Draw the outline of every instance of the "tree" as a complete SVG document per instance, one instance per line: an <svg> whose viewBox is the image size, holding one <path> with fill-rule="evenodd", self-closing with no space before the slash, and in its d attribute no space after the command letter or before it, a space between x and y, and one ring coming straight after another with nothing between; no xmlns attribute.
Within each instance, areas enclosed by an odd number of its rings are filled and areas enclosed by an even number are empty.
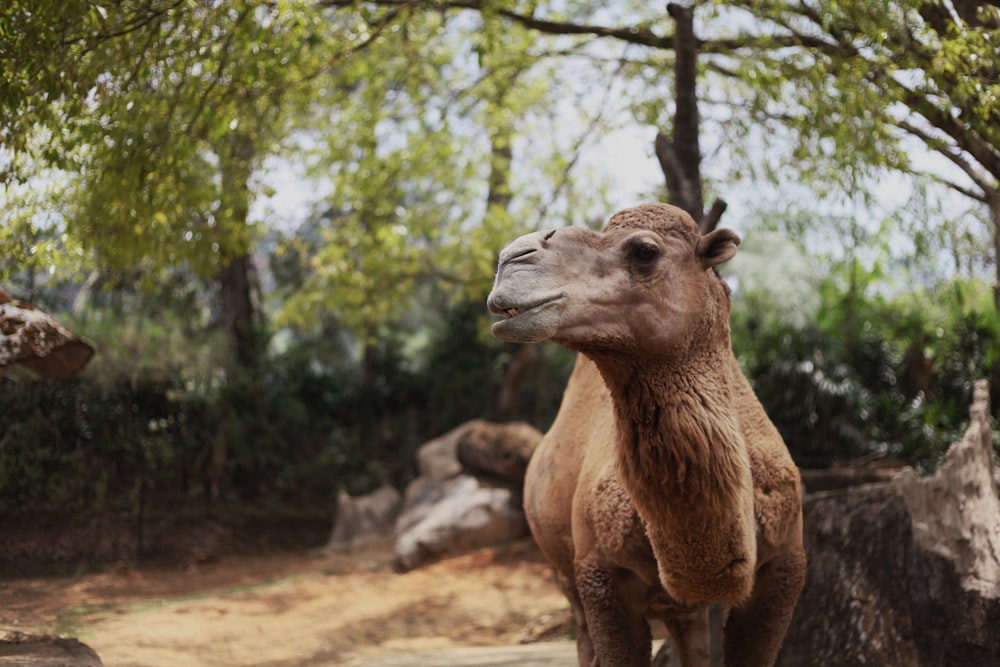
<svg viewBox="0 0 1000 667"><path fill-rule="evenodd" d="M316 312L338 312L340 321L365 347L375 342L424 302L427 290L451 296L451 303L484 299L491 283L497 247L528 228L535 216L516 174L529 168L525 155L517 153L531 115L548 112L551 77L537 67L543 45L534 34L507 26L489 15L473 23L406 4L385 6L327 1L335 17L353 16L373 34L383 20L392 22L361 56L344 63L337 100L315 105L328 116L307 135L323 154L312 174L331 190L321 203L320 242L311 262L312 273L282 306L279 324L307 328L317 325ZM530 185L557 191L546 173ZM287 238L284 247L300 253L303 243Z"/></svg>
<svg viewBox="0 0 1000 667"><path fill-rule="evenodd" d="M727 204L719 198L715 201L710 211L705 211L701 172L700 125L697 85L698 76L697 59L699 46L694 27L694 9L671 2L666 9L675 22L674 43L674 108L672 138L661 130L657 132L654 144L655 153L665 178L668 201L683 208L698 222L702 233L714 231Z"/></svg>
<svg viewBox="0 0 1000 667"><path fill-rule="evenodd" d="M1000 254L1000 146L996 124L996 98L1000 90L996 67L1000 38L1000 10L995 2L971 0L954 4L954 12L931 0L898 0L875 5L861 0L769 0L697 2L670 10L679 25L673 34L662 28L663 14L659 6L635 2L609 8L585 1L564 6L476 0L438 0L418 4L434 11L476 11L540 33L583 40L614 40L639 49L628 71L648 84L665 74L657 53L674 54L679 113L684 107L692 53L700 55L698 73L712 76L710 87L727 93L720 106L728 111L730 128L744 128L726 148L737 157L748 134L780 126L792 147L784 162L780 156L744 151L742 163L757 177L796 174L824 192L856 193L886 170L921 176L929 171L917 156L935 153L955 168L930 173L936 181L986 207L993 227L994 255ZM681 178L680 166L697 163L694 153L680 161L668 155L671 145L664 135L657 142L657 154L672 185L671 198L684 206L699 199L690 178ZM711 34L693 39L684 16L692 11L708 17ZM636 116L655 123L655 115L641 109L646 100L638 100ZM674 122L690 128L693 115L683 111ZM367 5L396 6L403 0L375 0ZM678 49L678 43L693 42L698 49ZM1000 310L1000 264L995 301Z"/></svg>
<svg viewBox="0 0 1000 667"><path fill-rule="evenodd" d="M915 175L927 175L959 194L986 206L992 223L997 282L994 293L995 306L1000 310L1000 139L997 110L1000 81L996 64L1000 58L1000 9L996 3L971 0L947 5L926 0L905 0L883 3L826 1L792 2L766 0L723 3L747 10L758 20L734 39L761 45L745 51L747 59L739 74L754 85L753 107L761 116L791 125L798 140L792 157L815 168L818 162L825 178L846 173L846 186L862 169L892 169ZM911 147L915 144L950 163L951 170L929 170ZM768 35L787 47L779 52L765 47Z"/></svg>
<svg viewBox="0 0 1000 667"><path fill-rule="evenodd" d="M52 51L17 42L12 46L12 82L0 121L5 131L31 128L10 145L9 175L25 179L31 167L58 167L74 185L53 228L67 242L88 251L105 272L142 268L152 283L165 268L182 265L218 285L217 319L229 336L233 368L255 369L264 348L254 295L256 280L252 257L257 231L249 210L261 185L254 179L264 159L280 152L317 90L359 45L341 37L353 34L358 23L345 16L326 24L315 4L295 1L222 3L148 0L115 4L109 10L86 3L64 3L60 9L34 13L19 4L8 29L34 35Z"/></svg>
<svg viewBox="0 0 1000 667"><path fill-rule="evenodd" d="M96 104L77 124L76 140L87 163L79 187L75 220L86 220L85 236L103 264L115 268L142 264L153 270L186 262L202 277L214 279L219 287L218 319L230 338L234 367L254 369L263 350L252 294L255 280L251 256L256 234L249 212L255 188L252 178L264 158L277 152L289 129L291 96L308 94L308 85L323 66L316 49L315 14L303 12L305 6L287 7L249 2L230 4L186 4L150 25L142 41L121 39L104 41L105 61L128 64L103 74L91 94Z"/></svg>
<svg viewBox="0 0 1000 667"><path fill-rule="evenodd" d="M362 350L373 350L385 327L392 327L411 306L419 284L444 268L435 265L435 253L456 217L470 215L469 189L461 184L475 179L476 165L467 158L457 129L443 68L451 61L450 46L432 40L441 23L435 16L410 20L395 11L371 14L343 9L334 16L354 15L358 25L375 32L375 21L395 26L369 43L363 57L350 58L338 73L338 81L312 109L315 114L325 114L305 140L316 144L323 155L316 168L331 190L319 215L319 242L310 261L311 272L283 306L278 323L308 328L317 325L319 312L337 312L341 323L361 342ZM285 246L292 250L302 249L301 243L289 238Z"/></svg>

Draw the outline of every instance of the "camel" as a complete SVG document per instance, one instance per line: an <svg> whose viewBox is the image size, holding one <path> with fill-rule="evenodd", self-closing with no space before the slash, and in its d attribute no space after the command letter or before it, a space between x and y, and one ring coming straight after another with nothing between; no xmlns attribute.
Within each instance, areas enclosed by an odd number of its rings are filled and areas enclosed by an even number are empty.
<svg viewBox="0 0 1000 667"><path fill-rule="evenodd" d="M580 667L645 667L651 663L651 620L661 620L670 632L683 667L709 665L708 607L719 603L726 616L722 641L725 665L747 667L774 665L805 578L800 476L781 437L765 413L731 350L729 322L730 291L715 267L734 256L740 237L725 228L701 236L695 223L682 209L663 204L646 204L613 214L602 233L571 227L524 235L502 250L488 309L504 318L494 323L492 333L502 340L529 343L551 340L579 353L555 421L535 451L526 473L524 502L530 528L568 598L578 628L577 647Z"/></svg>

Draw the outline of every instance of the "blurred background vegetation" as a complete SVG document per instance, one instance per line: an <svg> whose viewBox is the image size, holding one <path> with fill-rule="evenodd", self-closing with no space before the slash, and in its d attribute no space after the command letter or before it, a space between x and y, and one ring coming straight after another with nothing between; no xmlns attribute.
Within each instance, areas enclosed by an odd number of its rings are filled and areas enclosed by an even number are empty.
<svg viewBox="0 0 1000 667"><path fill-rule="evenodd" d="M69 382L44 381L8 368L0 378L0 513L119 511L202 512L220 509L331 514L337 489L358 493L413 478L415 447L468 419L524 419L544 430L554 417L573 356L557 346L517 347L491 339L484 303L499 248L522 232L564 225L598 227L617 208L672 196L656 137L683 134L673 19L658 3L563 1L140 0L40 2L9 0L0 19L0 166L3 178L0 286L60 318L99 350L85 374ZM1000 298L995 287L1000 231L999 18L990 3L955 3L950 9L929 0L720 2L691 2L697 50L696 174L704 192L730 202L720 223L741 233L745 246L723 272L734 288L733 345L765 406L802 467L900 460L929 470L965 425L973 379L990 377L996 407L1000 378Z"/></svg>

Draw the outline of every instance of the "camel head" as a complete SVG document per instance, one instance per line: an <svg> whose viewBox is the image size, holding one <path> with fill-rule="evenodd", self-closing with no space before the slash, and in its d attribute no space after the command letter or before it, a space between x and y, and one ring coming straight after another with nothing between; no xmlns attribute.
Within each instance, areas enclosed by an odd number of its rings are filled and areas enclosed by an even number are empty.
<svg viewBox="0 0 1000 667"><path fill-rule="evenodd" d="M494 287L487 300L490 311L505 318L495 323L491 332L500 339L515 342L551 340L570 348L588 352L640 352L646 355L685 350L701 337L720 330L719 319L725 319L724 329L728 337L729 291L713 268L733 256L740 241L736 233L723 228L701 236L694 220L680 208L663 204L647 204L621 211L612 216L601 234L573 226L521 236L501 251Z"/></svg>

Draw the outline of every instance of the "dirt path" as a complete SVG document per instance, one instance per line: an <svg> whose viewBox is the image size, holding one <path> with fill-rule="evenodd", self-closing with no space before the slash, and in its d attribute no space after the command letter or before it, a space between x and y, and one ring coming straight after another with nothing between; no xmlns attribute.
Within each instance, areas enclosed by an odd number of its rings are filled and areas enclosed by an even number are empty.
<svg viewBox="0 0 1000 667"><path fill-rule="evenodd" d="M14 629L55 632L76 636L96 650L107 667L158 667L174 665L214 667L397 664L370 662L455 647L515 644L528 637L565 637L566 604L532 542L523 542L503 548L471 553L404 574L393 572L389 552L382 548L355 555L322 557L301 555L225 559L190 572L162 570L110 573L73 578L0 581L0 596L7 602L0 614L0 630Z"/></svg>
<svg viewBox="0 0 1000 667"><path fill-rule="evenodd" d="M575 643L565 639L560 641L526 645L481 647L425 652L415 655L375 657L348 664L352 667L568 667L577 665L576 648Z"/></svg>

